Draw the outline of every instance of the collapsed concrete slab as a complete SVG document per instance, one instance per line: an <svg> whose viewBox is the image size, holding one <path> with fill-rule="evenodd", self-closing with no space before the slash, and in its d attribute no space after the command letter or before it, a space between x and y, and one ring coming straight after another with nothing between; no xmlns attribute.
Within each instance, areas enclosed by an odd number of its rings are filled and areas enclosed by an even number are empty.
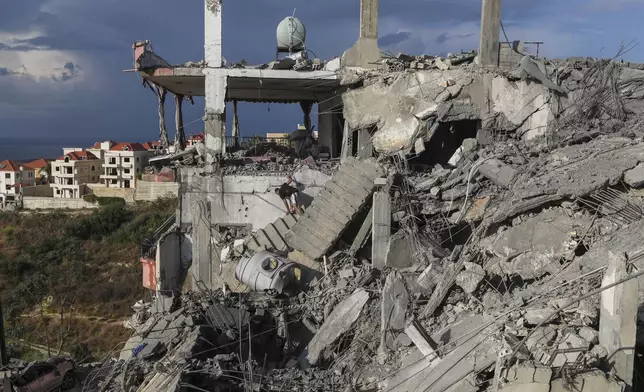
<svg viewBox="0 0 644 392"><path fill-rule="evenodd" d="M484 240L485 248L495 256L499 258L498 266L504 274L512 275L516 274L525 279L535 279L547 273L555 273L560 267L559 260L574 250L567 244L578 231L582 232L589 227L592 221L591 217L569 217L563 209L554 209L546 211L519 224ZM488 267L492 267L495 263L489 263Z"/></svg>
<svg viewBox="0 0 644 392"><path fill-rule="evenodd" d="M307 368L318 363L322 358L324 351L351 328L360 315L369 298L369 294L364 289L357 289L352 295L337 305L323 324L300 356L298 361L300 367Z"/></svg>
<svg viewBox="0 0 644 392"><path fill-rule="evenodd" d="M606 348L611 355L611 364L617 376L629 386L633 386L633 376L635 360L635 350L636 336L638 308L639 304L637 295L638 289L638 280L632 279L602 292L601 299L599 343ZM603 287L616 283L628 277L627 266L627 257L623 254L619 255L610 252L608 262L608 268L602 281Z"/></svg>
<svg viewBox="0 0 644 392"><path fill-rule="evenodd" d="M432 339L445 345L452 342L458 342L456 349L452 351L437 362L429 361L418 351L410 356L408 366L404 366L394 375L383 381L380 386L384 392L404 392L418 390L429 390L439 392L446 391L470 374L488 368L496 361L498 347L491 338L492 333L496 327L481 328L485 321L482 316L472 316L456 323L444 329L433 335Z"/></svg>
<svg viewBox="0 0 644 392"><path fill-rule="evenodd" d="M385 353L389 350L395 350L394 341L398 332L402 331L405 327L405 317L409 303L409 296L400 272L394 271L388 275L383 288L381 307L381 335L380 352Z"/></svg>

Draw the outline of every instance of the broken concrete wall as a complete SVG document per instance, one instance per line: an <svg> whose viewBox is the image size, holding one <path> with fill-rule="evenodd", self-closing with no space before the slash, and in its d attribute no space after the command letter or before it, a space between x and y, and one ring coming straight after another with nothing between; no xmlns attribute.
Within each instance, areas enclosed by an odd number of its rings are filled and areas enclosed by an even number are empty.
<svg viewBox="0 0 644 392"><path fill-rule="evenodd" d="M492 102L493 114L505 116L506 127L515 128L504 130L515 131L529 146L540 144L547 133L549 122L554 118L551 110L549 90L542 84L528 80L511 81L502 76L496 76L490 79L489 93Z"/></svg>
<svg viewBox="0 0 644 392"><path fill-rule="evenodd" d="M182 186L181 190L182 206L191 206L200 195L206 194L207 198L211 205L212 211L211 216L213 225L246 225L251 226L253 230L258 230L286 214L284 204L274 190L287 181L286 173L259 172L255 175L228 175L206 174L204 169L186 167L181 169ZM323 188L330 176L304 166L293 174L294 179L303 185L300 191L300 202L305 206L309 205L312 200ZM182 226L188 226L193 224L193 220L199 218L192 216L190 207L181 208L181 220Z"/></svg>
<svg viewBox="0 0 644 392"><path fill-rule="evenodd" d="M427 131L427 125L421 120L431 116L436 116L441 104L452 101L461 104L458 108L467 112L458 116L442 116L438 112L438 121L449 121L485 119L483 126L495 130L516 132L529 146L539 146L543 144L549 127L553 126L553 112L549 89L533 80L511 80L505 76L492 73L484 73L458 68L443 70L419 71L402 74L392 81L386 78L371 80L367 86L352 90L343 95L345 117L350 131L375 126L379 129L374 133L373 142L376 151L390 153L411 148L418 135Z"/></svg>
<svg viewBox="0 0 644 392"><path fill-rule="evenodd" d="M161 238L158 243L156 251L157 275L157 290L162 291L171 291L180 290L181 286L186 270L190 266L192 259L192 242L182 234L175 231L171 231Z"/></svg>

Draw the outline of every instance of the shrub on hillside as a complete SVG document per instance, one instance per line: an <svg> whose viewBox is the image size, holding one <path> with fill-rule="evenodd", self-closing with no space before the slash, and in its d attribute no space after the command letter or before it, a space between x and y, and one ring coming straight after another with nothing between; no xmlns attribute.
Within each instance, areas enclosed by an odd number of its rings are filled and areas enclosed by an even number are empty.
<svg viewBox="0 0 644 392"><path fill-rule="evenodd" d="M93 239L99 240L103 237L110 235L126 222L132 218L132 213L124 204L114 203L105 205L87 216L73 221L66 226L65 231L67 235L84 240Z"/></svg>
<svg viewBox="0 0 644 392"><path fill-rule="evenodd" d="M118 197L98 197L97 199L100 206L116 205L120 205L125 206L126 202L125 203L125 199Z"/></svg>

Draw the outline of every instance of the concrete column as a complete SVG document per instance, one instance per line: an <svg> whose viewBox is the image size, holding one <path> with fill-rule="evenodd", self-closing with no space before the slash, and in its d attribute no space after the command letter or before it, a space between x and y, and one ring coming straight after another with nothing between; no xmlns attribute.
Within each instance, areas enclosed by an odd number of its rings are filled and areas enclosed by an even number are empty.
<svg viewBox="0 0 644 392"><path fill-rule="evenodd" d="M383 269L386 264L386 255L389 241L391 234L391 210L388 190L386 189L377 191L373 194L372 237L372 267L379 269Z"/></svg>
<svg viewBox="0 0 644 392"><path fill-rule="evenodd" d="M378 0L361 0L360 21L360 38L378 39L378 21L379 5Z"/></svg>
<svg viewBox="0 0 644 392"><path fill-rule="evenodd" d="M197 290L204 287L211 288L212 270L211 262L212 258L211 252L213 248L211 236L211 208L210 203L206 197L198 200L190 206L193 220L192 244L193 248L192 252L193 256L192 266L193 270L192 278L193 280L193 288Z"/></svg>
<svg viewBox="0 0 644 392"><path fill-rule="evenodd" d="M501 17L501 0L482 0L481 28L480 35L479 60L481 65L485 67L498 66L499 41Z"/></svg>
<svg viewBox="0 0 644 392"><path fill-rule="evenodd" d="M360 23L360 35L354 46L344 53L343 60L343 65L349 67L373 68L377 68L379 64L373 64L378 62L381 58L381 54L378 45L378 0L361 0Z"/></svg>
<svg viewBox="0 0 644 392"><path fill-rule="evenodd" d="M610 358L609 363L616 375L632 388L635 356L634 347L636 343L636 334L638 306L638 279L632 279L602 292L601 298L600 317L599 344L607 349ZM624 255L616 255L609 251L608 266L602 282L602 287L615 283L628 277L626 265L627 261Z"/></svg>
<svg viewBox="0 0 644 392"><path fill-rule="evenodd" d="M348 126L348 122L345 122L343 133L342 146L341 157L341 161L343 161L347 158L352 156L353 144L353 139L352 135L353 133Z"/></svg>
<svg viewBox="0 0 644 392"><path fill-rule="evenodd" d="M364 158L373 157L373 144L371 139L371 135L368 129L363 129L358 132L358 157Z"/></svg>
<svg viewBox="0 0 644 392"><path fill-rule="evenodd" d="M222 0L204 0L205 5L204 36L204 42L205 60L208 67L204 69L205 81L205 115L204 119L205 125L205 144L208 162L212 162L225 151L225 101L227 82L225 70L221 68L223 64L222 47Z"/></svg>
<svg viewBox="0 0 644 392"><path fill-rule="evenodd" d="M328 148L330 154L332 154L333 144L333 116L332 112L333 110L333 99L326 98L318 103L318 142L320 145Z"/></svg>

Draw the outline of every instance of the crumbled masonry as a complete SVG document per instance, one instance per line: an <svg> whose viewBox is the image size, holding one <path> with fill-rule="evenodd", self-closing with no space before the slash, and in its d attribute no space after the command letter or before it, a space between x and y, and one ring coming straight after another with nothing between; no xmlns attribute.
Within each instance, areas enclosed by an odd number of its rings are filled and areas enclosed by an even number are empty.
<svg viewBox="0 0 644 392"><path fill-rule="evenodd" d="M198 256L212 264L212 276L226 283L213 288L195 278L194 265L182 266L183 278L196 283L181 293L159 291L150 303L140 304L127 326L136 331L118 354L94 367L83 383L86 391L317 391L406 392L623 391L644 388L636 375L643 368L636 354L643 347L644 257L644 122L644 71L608 60L576 59L547 62L525 58L513 70L485 69L473 64L475 52L442 57L400 55L383 59L378 69L339 69L343 84L352 87L342 95L346 132L369 135L370 150L353 138L344 138L342 160L330 160L317 152L315 143L305 144L302 155L268 142L225 155L208 176L293 171L303 166L329 177L302 216L287 215L253 231L222 225L211 231L212 247ZM240 261L262 250L292 261L297 267L284 272L289 278L269 274L277 267L267 263L254 272L293 283L281 292L253 291L230 275ZM207 165L197 147L179 156L162 157L164 164L203 167ZM290 58L265 66L273 69L322 66ZM191 236L204 235L203 227L182 228ZM210 219L203 225L207 236Z"/></svg>

